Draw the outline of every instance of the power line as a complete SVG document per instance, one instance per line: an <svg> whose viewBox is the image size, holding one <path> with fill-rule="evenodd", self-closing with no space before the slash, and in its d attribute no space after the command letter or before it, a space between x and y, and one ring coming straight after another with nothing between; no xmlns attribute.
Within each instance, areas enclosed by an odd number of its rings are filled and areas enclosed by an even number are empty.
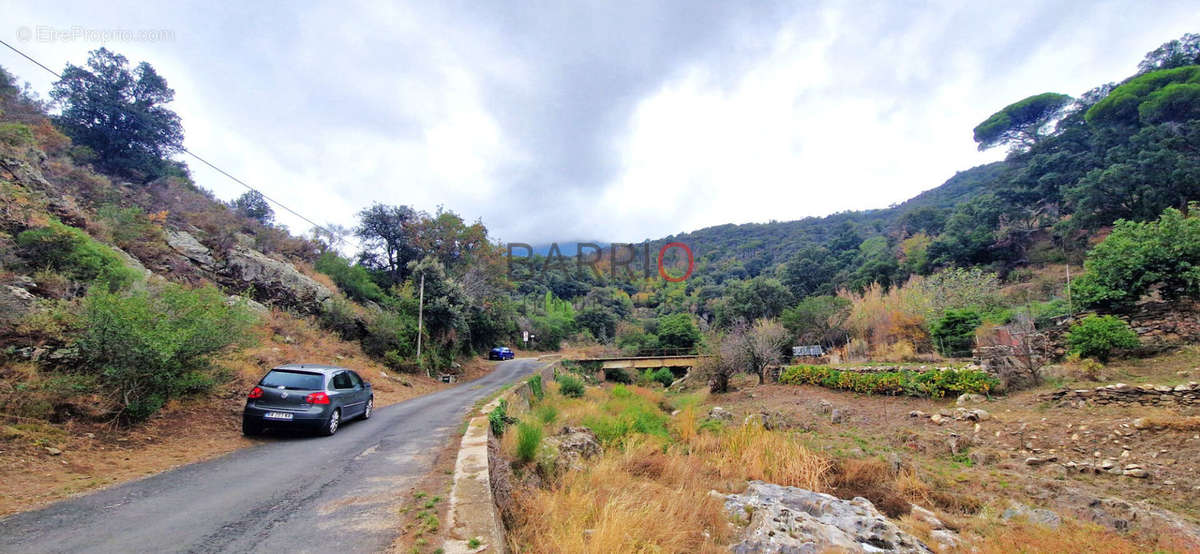
<svg viewBox="0 0 1200 554"><path fill-rule="evenodd" d="M187 154L216 171L251 191L256 192L268 201L326 233L331 237L342 238L340 234L334 232L315 222L276 200L268 196L259 190L205 159L181 146L180 151ZM62 75L43 64L0 38L1 44L58 78L62 80ZM128 110L123 110L127 113L142 117L142 115ZM119 109L125 109L122 105Z"/></svg>

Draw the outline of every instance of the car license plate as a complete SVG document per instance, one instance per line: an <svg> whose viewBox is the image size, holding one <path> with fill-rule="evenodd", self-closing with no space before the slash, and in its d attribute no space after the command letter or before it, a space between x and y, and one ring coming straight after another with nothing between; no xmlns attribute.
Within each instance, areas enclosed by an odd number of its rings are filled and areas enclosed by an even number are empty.
<svg viewBox="0 0 1200 554"><path fill-rule="evenodd" d="M265 419L280 420L292 420L294 415L290 413L276 412L267 412L264 416Z"/></svg>

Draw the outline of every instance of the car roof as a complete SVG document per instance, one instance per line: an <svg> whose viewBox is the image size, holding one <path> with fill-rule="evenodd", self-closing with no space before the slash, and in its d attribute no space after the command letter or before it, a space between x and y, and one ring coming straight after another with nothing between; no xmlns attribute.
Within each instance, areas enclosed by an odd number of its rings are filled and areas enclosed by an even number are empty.
<svg viewBox="0 0 1200 554"><path fill-rule="evenodd" d="M343 367L317 364L305 364L287 364L274 367L273 370L301 370L314 373L331 374L344 370L349 372L349 369Z"/></svg>

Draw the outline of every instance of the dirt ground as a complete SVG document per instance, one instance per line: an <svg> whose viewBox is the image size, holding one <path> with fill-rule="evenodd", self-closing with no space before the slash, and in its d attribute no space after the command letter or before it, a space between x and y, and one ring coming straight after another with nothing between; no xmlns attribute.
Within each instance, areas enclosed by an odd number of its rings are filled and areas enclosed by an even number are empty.
<svg viewBox="0 0 1200 554"><path fill-rule="evenodd" d="M883 457L916 468L924 480L961 498L964 517L981 509L1003 510L1013 501L1050 508L1066 515L1157 536L1170 531L1172 518L1194 525L1200 522L1200 429L1136 429L1132 423L1136 418L1149 416L1172 422L1200 414L1200 407L1158 408L1119 406L1054 407L1038 398L1038 394L1063 386L1074 388L1093 387L1112 382L1143 383L1177 383L1200 378L1200 351L1191 348L1154 359L1111 363L1097 382L1060 377L1039 388L964 405L964 409L985 409L991 417L979 422L955 419L955 400L868 396L810 386L764 385L750 379L738 379L735 392L708 397L707 406L720 406L734 413L736 422L754 413L778 412L803 433L810 447L829 452L836 457ZM1139 464L1148 471L1145 478L1079 471L1064 466L1068 462L1100 464L1105 459L1116 460L1120 465ZM1146 514L1158 509L1170 511L1166 520ZM950 415L939 425L930 414ZM910 415L913 411L924 412L924 417Z"/></svg>
<svg viewBox="0 0 1200 554"><path fill-rule="evenodd" d="M145 424L130 428L122 428L107 424L71 422L64 425L53 425L41 422L10 423L3 427L6 436L0 444L0 516L36 508L72 495L162 472L181 465L209 459L271 438L250 439L242 436L240 415L244 400L244 387L231 387L220 394L173 403ZM412 386L405 386L377 376L368 376L375 389L378 405L383 406L447 387L424 377L404 376Z"/></svg>

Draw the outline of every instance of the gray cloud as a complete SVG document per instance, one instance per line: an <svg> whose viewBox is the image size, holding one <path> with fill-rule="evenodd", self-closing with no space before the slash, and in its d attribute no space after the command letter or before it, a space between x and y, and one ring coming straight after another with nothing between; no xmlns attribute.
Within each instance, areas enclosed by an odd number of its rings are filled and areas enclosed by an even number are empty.
<svg viewBox="0 0 1200 554"><path fill-rule="evenodd" d="M975 152L970 127L1003 104L1046 89L1074 94L1130 73L1142 53L1197 26L1200 17L1188 2L1139 3L1015 2L993 6L925 3L650 2L567 4L457 1L438 3L260 3L220 6L199 2L163 4L2 3L12 24L174 29L174 42L114 44L110 48L155 65L175 88L190 147L316 220L352 223L354 212L375 200L431 210L440 205L484 222L502 239L535 242L557 239L637 240L720 223L790 219L840 210L883 206L939 184L953 173L999 155ZM28 43L29 52L52 66L83 62L95 43ZM197 181L226 198L242 190L209 171L194 166ZM44 90L50 81L7 52L0 62Z"/></svg>

